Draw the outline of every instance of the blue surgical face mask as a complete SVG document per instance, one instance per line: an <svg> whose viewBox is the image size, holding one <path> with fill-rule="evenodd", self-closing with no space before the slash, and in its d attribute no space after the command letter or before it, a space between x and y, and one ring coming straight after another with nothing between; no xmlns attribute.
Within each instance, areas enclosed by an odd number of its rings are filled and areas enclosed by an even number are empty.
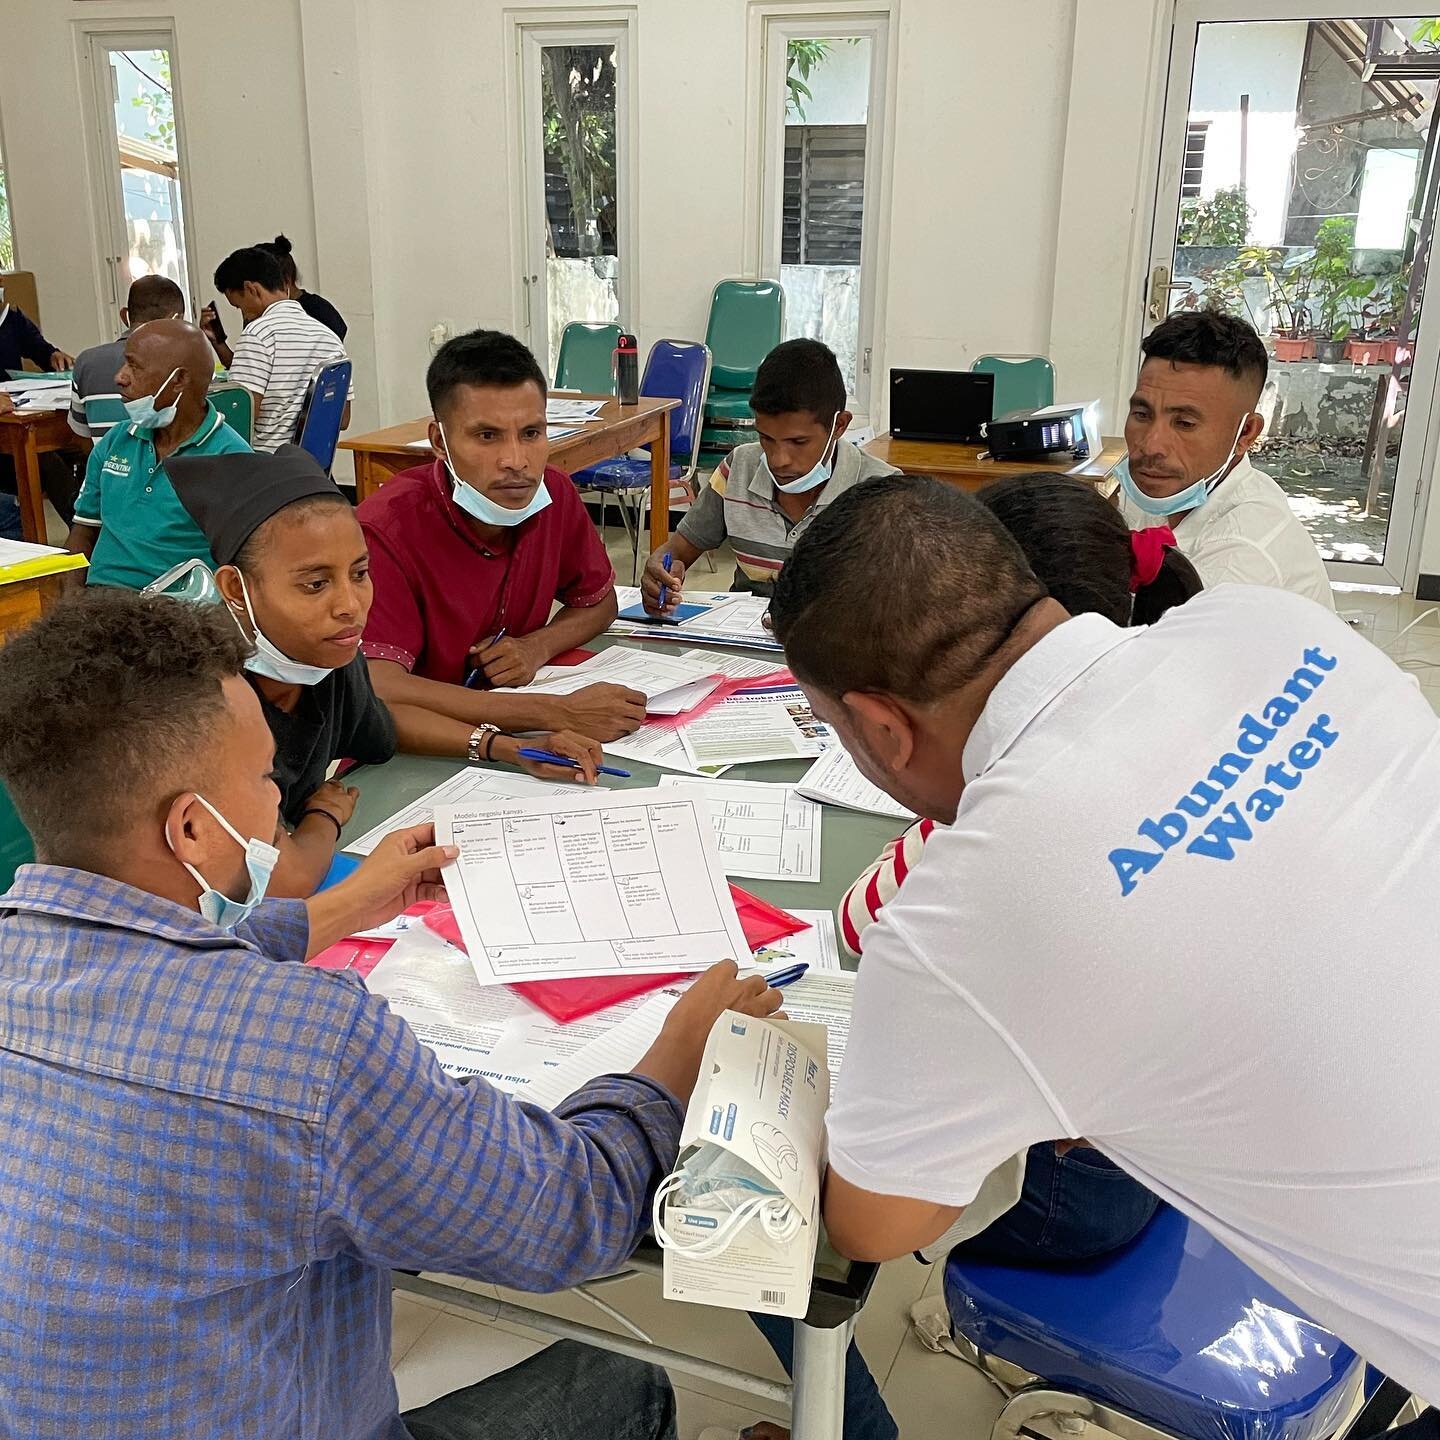
<svg viewBox="0 0 1440 1440"><path fill-rule="evenodd" d="M313 686L328 678L334 672L333 668L308 665L291 659L262 633L254 614L243 573L240 577L246 612L252 628L255 651L245 662L245 668L252 673L276 680L282 683Z"/></svg>
<svg viewBox="0 0 1440 1440"><path fill-rule="evenodd" d="M462 480L451 463L443 427L437 420L444 449L445 463L453 483L452 495L457 505L482 523L508 528L517 526L546 508L552 502L548 489L542 478L534 494L525 506L515 509L502 506Z"/></svg>
<svg viewBox="0 0 1440 1440"><path fill-rule="evenodd" d="M1124 494L1144 513L1151 516L1162 517L1194 509L1203 504L1226 475L1235 459L1241 435L1249 418L1248 414L1242 421L1225 460L1215 471L1172 495L1156 498L1144 492L1132 476L1127 455L1121 459L1114 472Z"/></svg>
<svg viewBox="0 0 1440 1440"><path fill-rule="evenodd" d="M208 884L195 867L186 862L181 862L200 888L199 909L203 917L219 928L233 931L264 899L272 873L278 861L280 852L275 846L257 838L245 839L198 791L196 797L224 829L246 852L246 863L250 881L249 893L244 901L236 901ZM173 846L167 828L166 839L173 853Z"/></svg>
<svg viewBox="0 0 1440 1440"><path fill-rule="evenodd" d="M761 471L778 490L791 494L805 493L826 483L831 476L833 461L831 447L836 438L837 412L820 458L810 471L795 480L782 482L775 478L762 451L761 462ZM831 465L826 462L827 454L832 456Z"/></svg>
<svg viewBox="0 0 1440 1440"><path fill-rule="evenodd" d="M131 423L137 430L152 431L173 423L178 410L178 394L175 403L157 409L156 400L178 373L178 367L171 371L154 394L124 402Z"/></svg>

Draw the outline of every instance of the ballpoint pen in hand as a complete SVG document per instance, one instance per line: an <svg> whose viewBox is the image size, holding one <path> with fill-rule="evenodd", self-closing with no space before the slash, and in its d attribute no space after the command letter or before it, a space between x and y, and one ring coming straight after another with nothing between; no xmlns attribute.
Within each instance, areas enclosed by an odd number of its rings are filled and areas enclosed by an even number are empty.
<svg viewBox="0 0 1440 1440"><path fill-rule="evenodd" d="M663 611L668 599L668 586L662 586L659 595L659 609ZM662 563L665 571L669 574L672 563L672 553L668 551L664 554Z"/></svg>
<svg viewBox="0 0 1440 1440"><path fill-rule="evenodd" d="M809 969L808 963L799 963L768 975L764 977L769 987L774 988L780 988L799 980Z"/></svg>
<svg viewBox="0 0 1440 1440"><path fill-rule="evenodd" d="M575 769L580 769L580 763L573 758L538 748L522 747L518 750L519 757L537 762ZM596 773L621 778L631 778L631 772L621 769L600 765Z"/></svg>
<svg viewBox="0 0 1440 1440"><path fill-rule="evenodd" d="M483 668L477 665L467 674L463 683L466 688L474 688L477 681L483 678ZM508 627L502 626L492 639L484 648L489 648L505 637Z"/></svg>

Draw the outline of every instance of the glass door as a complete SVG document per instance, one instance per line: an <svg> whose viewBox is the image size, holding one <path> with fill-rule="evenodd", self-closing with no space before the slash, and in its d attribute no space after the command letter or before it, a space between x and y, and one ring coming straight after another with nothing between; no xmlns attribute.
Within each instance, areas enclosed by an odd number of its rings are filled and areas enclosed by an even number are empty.
<svg viewBox="0 0 1440 1440"><path fill-rule="evenodd" d="M785 337L819 338L835 352L856 416L872 415L872 336L875 317L874 222L880 190L887 31L886 16L769 17L764 30L765 122L762 144L761 273L780 280L785 293Z"/></svg>
<svg viewBox="0 0 1440 1440"><path fill-rule="evenodd" d="M170 30L88 34L86 41L94 87L98 170L96 184L99 230L106 253L102 256L101 298L117 333L130 282L148 274L162 274L175 281L194 304L188 264L174 41Z"/></svg>
<svg viewBox="0 0 1440 1440"><path fill-rule="evenodd" d="M1333 580L1374 585L1404 585L1418 501L1433 460L1432 419L1440 329L1423 304L1440 184L1433 120L1440 75L1440 21L1423 15L1362 14L1328 0L1179 0L1174 27L1145 328L1175 309L1214 307L1250 320L1263 338L1272 361L1260 408L1267 424L1252 459L1281 485L1327 562Z"/></svg>
<svg viewBox="0 0 1440 1440"><path fill-rule="evenodd" d="M628 28L623 22L565 26L522 26L521 35L524 206L521 290L522 327L529 345L553 379L563 330L572 320L624 323L629 241L628 190L629 181Z"/></svg>

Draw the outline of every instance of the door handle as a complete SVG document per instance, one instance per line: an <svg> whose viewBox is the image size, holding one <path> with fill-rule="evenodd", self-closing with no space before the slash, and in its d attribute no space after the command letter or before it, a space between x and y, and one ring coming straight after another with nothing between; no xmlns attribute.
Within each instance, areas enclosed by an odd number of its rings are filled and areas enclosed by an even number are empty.
<svg viewBox="0 0 1440 1440"><path fill-rule="evenodd" d="M1171 272L1165 265L1155 266L1150 278L1148 312L1149 319L1154 323L1163 320L1168 312L1168 302L1169 294L1174 291L1188 291L1191 287L1189 282L1176 282L1171 279Z"/></svg>

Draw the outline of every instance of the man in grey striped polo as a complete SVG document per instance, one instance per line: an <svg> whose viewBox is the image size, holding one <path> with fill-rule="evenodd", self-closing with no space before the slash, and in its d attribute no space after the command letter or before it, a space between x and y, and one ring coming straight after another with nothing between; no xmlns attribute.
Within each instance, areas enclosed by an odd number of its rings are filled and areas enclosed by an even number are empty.
<svg viewBox="0 0 1440 1440"><path fill-rule="evenodd" d="M235 343L228 378L253 394L255 407L251 444L256 451L271 452L297 439L297 430L309 383L326 365L347 359L346 349L334 332L305 313L299 302L290 299L278 259L271 253L252 246L232 253L215 271L214 284L241 313L246 325ZM340 428L348 426L352 384Z"/></svg>
<svg viewBox="0 0 1440 1440"><path fill-rule="evenodd" d="M737 564L731 588L767 597L795 545L822 508L862 481L898 472L842 438L853 417L846 407L846 391L835 356L821 341L798 338L775 347L760 366L750 400L759 440L738 447L723 461L667 543L649 557L642 580L644 605L652 613L669 613L680 603L685 572L697 560L729 539ZM663 612L660 602L662 588L667 593Z"/></svg>

